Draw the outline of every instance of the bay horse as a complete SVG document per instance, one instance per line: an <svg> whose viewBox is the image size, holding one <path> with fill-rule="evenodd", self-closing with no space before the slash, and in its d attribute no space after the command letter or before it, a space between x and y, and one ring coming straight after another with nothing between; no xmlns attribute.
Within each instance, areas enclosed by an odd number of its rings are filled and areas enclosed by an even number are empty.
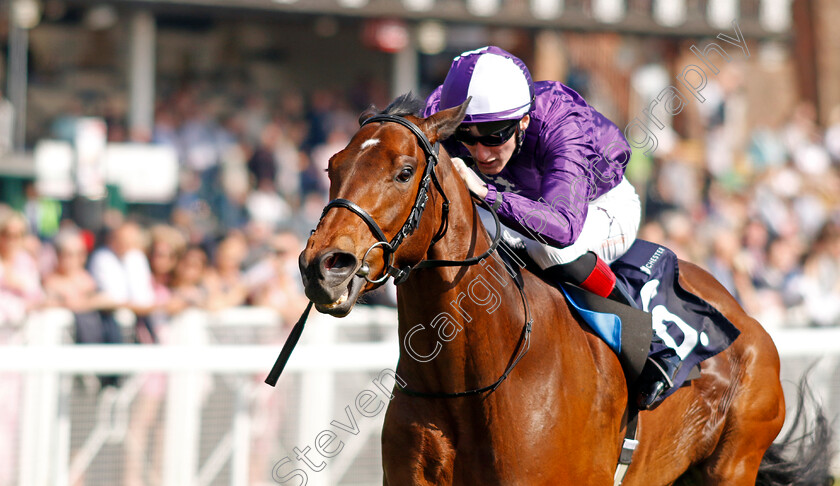
<svg viewBox="0 0 840 486"><path fill-rule="evenodd" d="M386 414L381 438L385 486L458 485L552 485L593 486L612 485L627 421L628 387L618 358L602 340L577 322L558 289L524 270L525 302L498 258L483 258L479 265L425 266L420 262L446 259L477 262L494 244L481 223L478 210L444 150L437 154L437 143L453 134L465 114L466 104L421 119L422 102L403 95L380 114L368 110L360 119L361 127L344 149L329 159L330 200L299 259L306 295L320 312L345 317L362 294L377 287L389 274L398 280L398 325L401 347L396 373L406 389L396 386ZM680 284L720 310L742 333L726 351L702 363L702 375L652 410L639 413L637 450L623 484L630 486L670 485L679 482L717 486L755 486L762 459L784 424L785 412L778 353L769 335L708 272L681 260ZM817 480L797 478L771 484L826 484L824 471L818 471ZM483 391L455 397L443 395L478 389ZM530 330L530 348L521 346Z"/></svg>

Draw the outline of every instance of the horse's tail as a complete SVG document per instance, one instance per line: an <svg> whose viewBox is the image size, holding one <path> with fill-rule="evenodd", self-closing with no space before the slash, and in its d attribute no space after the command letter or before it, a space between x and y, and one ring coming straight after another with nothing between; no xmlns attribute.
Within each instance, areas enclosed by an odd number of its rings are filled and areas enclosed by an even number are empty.
<svg viewBox="0 0 840 486"><path fill-rule="evenodd" d="M802 378L798 389L797 410L788 432L768 449L764 456L758 472L756 486L830 486L834 484L834 480L829 471L833 454L832 433L831 427L823 409L816 401L806 379ZM808 416L814 415L813 423L808 425Z"/></svg>

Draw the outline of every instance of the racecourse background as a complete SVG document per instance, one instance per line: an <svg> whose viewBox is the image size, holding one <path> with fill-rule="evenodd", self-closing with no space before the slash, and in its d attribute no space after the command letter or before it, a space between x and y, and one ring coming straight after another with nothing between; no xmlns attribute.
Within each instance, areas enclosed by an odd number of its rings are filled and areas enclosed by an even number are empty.
<svg viewBox="0 0 840 486"><path fill-rule="evenodd" d="M772 329L834 327L840 323L840 101L831 85L837 85L836 34L825 27L840 14L832 2L782 2L782 27L762 27L764 1L738 1L732 18L712 20L711 10L729 2L686 0L685 5L709 18L686 29L661 27L640 32L638 13L650 14L653 2L620 2L627 14L613 23L598 18L594 1L569 2L555 24L525 25L515 17L466 15L457 23L435 13L379 16L380 4L331 10L301 1L299 11L161 7L152 3L41 1L39 22L28 30L25 132L17 141L13 121L22 119L12 102L0 96L0 262L0 344L13 346L32 341L27 318L58 303L88 277L58 269L58 262L75 257L56 253L54 239L59 228L79 227L86 252L102 246L109 232L138 221L140 231L127 231L126 243L151 266L153 302L119 301L141 319L128 316L110 342L167 343L168 323L195 309L217 313L246 306L273 309L256 330L230 332L232 343L280 340L304 303L295 258L327 199L326 163L356 129L356 116L371 102L383 108L393 95L410 87L425 96L443 77L453 54L493 42L526 59L536 77L565 81L622 127L644 111L648 103L688 65L697 62L689 46L706 46L737 17L751 46L748 60L736 52L702 91L706 101L690 105L658 132L659 148L649 156L636 152L627 173L643 199L645 214L641 237L660 242L711 271L763 325ZM106 198L46 197L36 190L33 150L46 139L74 144L80 120L104 120L107 144L135 143L163 147L175 154L178 172L177 191L171 201L132 201L110 184ZM23 375L11 373L3 390L0 456L6 472L0 484L16 484L17 444L26 389ZM119 470L118 476L82 474L82 484L124 483L155 484L158 479L130 474L141 456L154 463L155 437L148 437L145 445L127 442L117 454L96 457L91 470ZM137 74L131 61L138 34L134 22L138 11L152 18L154 54L151 70L153 102L146 106L148 125L139 124L135 108ZM160 432L168 396L167 378L145 379L131 400L134 436ZM109 382L87 372L71 382L73 434L90 432L104 391L116 383L125 391L125 379ZM0 76L3 86L14 86L10 9L0 13ZM433 50L424 39L436 14L444 45ZM391 40L378 37L383 30L407 35L407 43L395 52ZM93 299L72 309L77 315L105 307ZM834 365L822 364L823 383L836 386ZM220 438L224 426L205 416L201 425ZM252 465L261 468L289 452L278 451ZM354 396L370 379L363 375L346 393ZM392 289L376 298L378 304L393 305ZM379 341L384 335L372 330L362 338L342 339ZM217 386L215 398L227 396L229 383ZM583 31L570 26L568 18L582 19ZM13 209L27 217L20 226ZM254 440L271 443L271 433ZM375 447L368 452L375 471ZM304 420L292 413L283 420Z"/></svg>

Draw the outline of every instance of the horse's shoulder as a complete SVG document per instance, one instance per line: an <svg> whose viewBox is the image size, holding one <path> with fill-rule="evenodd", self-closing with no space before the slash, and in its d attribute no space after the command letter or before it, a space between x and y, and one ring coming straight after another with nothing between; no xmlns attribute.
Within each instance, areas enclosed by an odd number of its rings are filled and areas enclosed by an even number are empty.
<svg viewBox="0 0 840 486"><path fill-rule="evenodd" d="M600 375L602 383L625 382L621 366L615 353L600 336L579 321L568 305L563 293L557 286L545 281L527 269L522 270L527 295L531 303L531 307L536 313L535 318L551 323L555 330L549 334L555 335L566 345L570 345L565 352L571 349L575 355L571 357L579 365L586 355L591 356L594 369ZM564 337L559 335L565 331ZM610 379L604 381L605 376Z"/></svg>

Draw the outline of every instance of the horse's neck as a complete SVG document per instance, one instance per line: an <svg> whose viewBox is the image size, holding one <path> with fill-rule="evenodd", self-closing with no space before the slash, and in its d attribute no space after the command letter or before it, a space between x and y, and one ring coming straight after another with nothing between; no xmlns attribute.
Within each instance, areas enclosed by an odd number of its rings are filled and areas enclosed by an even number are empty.
<svg viewBox="0 0 840 486"><path fill-rule="evenodd" d="M429 392L453 392L482 387L495 381L507 365L526 319L521 297L515 283L507 273L499 257L494 255L481 264L464 267L448 267L424 269L415 274L399 288L400 334L401 347L400 376L407 380L409 388ZM446 190L454 193L447 234L429 250L428 259L459 260L482 254L489 246L489 240L469 197L463 187L454 187Z"/></svg>

